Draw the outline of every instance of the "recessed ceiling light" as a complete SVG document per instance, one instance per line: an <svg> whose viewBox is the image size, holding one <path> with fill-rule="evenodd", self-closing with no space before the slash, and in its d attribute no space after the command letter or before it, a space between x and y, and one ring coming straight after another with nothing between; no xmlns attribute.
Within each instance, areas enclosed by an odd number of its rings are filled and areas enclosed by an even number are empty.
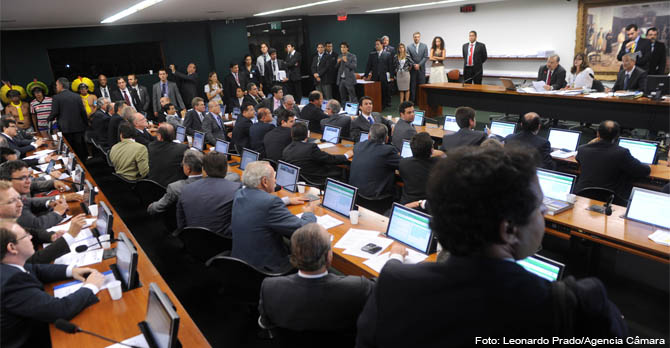
<svg viewBox="0 0 670 348"><path fill-rule="evenodd" d="M304 8L331 3L342 1L343 0L323 0L325 1L320 1L312 3L285 8L281 9L264 12L255 14L252 16L261 16L278 13L288 11Z"/></svg>
<svg viewBox="0 0 670 348"><path fill-rule="evenodd" d="M443 1L436 1L432 2L415 4L400 6L385 8L370 10L364 11L367 13L379 12L390 11L419 7L437 5L446 4L448 3L461 2L466 0L445 0Z"/></svg>
<svg viewBox="0 0 670 348"><path fill-rule="evenodd" d="M101 21L100 23L104 24L107 23L111 23L142 10L150 6L151 6L156 4L164 0L145 0L141 2L128 8Z"/></svg>

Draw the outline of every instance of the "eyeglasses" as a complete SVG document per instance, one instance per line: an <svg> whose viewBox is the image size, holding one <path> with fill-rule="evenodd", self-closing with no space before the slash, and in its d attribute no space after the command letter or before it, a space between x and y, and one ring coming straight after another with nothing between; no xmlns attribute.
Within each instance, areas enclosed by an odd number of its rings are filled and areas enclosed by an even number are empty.
<svg viewBox="0 0 670 348"><path fill-rule="evenodd" d="M13 205L19 202L20 200L20 198L15 198L13 199L12 199L4 203L0 203L0 205Z"/></svg>
<svg viewBox="0 0 670 348"><path fill-rule="evenodd" d="M20 176L22 177L11 178L11 180L22 181L28 180L31 179L31 176Z"/></svg>
<svg viewBox="0 0 670 348"><path fill-rule="evenodd" d="M22 237L21 237L15 240L13 243L16 244L23 239L28 237L31 236L29 233L24 234Z"/></svg>

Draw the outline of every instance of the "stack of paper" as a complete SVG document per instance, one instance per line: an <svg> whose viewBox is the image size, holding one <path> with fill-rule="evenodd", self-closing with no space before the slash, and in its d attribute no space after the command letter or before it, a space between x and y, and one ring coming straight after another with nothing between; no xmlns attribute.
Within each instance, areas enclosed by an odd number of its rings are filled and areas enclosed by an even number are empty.
<svg viewBox="0 0 670 348"><path fill-rule="evenodd" d="M578 151L565 152L561 150L556 150L551 153L551 155L552 157L564 159L567 158L574 156L576 156L577 152Z"/></svg>
<svg viewBox="0 0 670 348"><path fill-rule="evenodd" d="M656 243L663 245L670 246L670 233L669 231L665 231L658 229L660 230L657 230L653 233L647 237Z"/></svg>
<svg viewBox="0 0 670 348"><path fill-rule="evenodd" d="M387 252L370 259L362 263L379 273L388 260L390 260L390 252ZM422 253L417 252L412 249L407 248L408 254L405 259L404 263L413 264L419 263L425 260L428 256Z"/></svg>
<svg viewBox="0 0 670 348"><path fill-rule="evenodd" d="M324 143L317 145L319 149L323 149L328 148L335 146L335 144L329 143Z"/></svg>
<svg viewBox="0 0 670 348"><path fill-rule="evenodd" d="M322 216L317 216L317 223L322 226L327 230L334 227L341 225L343 222L328 215L324 215ZM303 213L299 213L295 215L300 218L301 217Z"/></svg>
<svg viewBox="0 0 670 348"><path fill-rule="evenodd" d="M125 348L129 346L133 346L141 348L149 348L149 345L145 338L143 334L141 334L130 338L123 341L124 345L119 344L115 344L105 347L108 348Z"/></svg>
<svg viewBox="0 0 670 348"><path fill-rule="evenodd" d="M73 251L58 258L54 260L54 264L73 265L76 267L80 267L95 264L102 262L103 258L104 249L96 248L96 243L94 243L90 246L93 250L80 253Z"/></svg>
<svg viewBox="0 0 670 348"><path fill-rule="evenodd" d="M61 298L65 297L72 293L76 292L78 289L82 287L83 283L80 281L74 281L59 285L54 287L54 297ZM100 290L106 289L110 283L116 280L111 270L110 270L103 273L104 277L104 281L103 285Z"/></svg>
<svg viewBox="0 0 670 348"><path fill-rule="evenodd" d="M345 249L342 253L349 255L355 256L368 259L372 257L380 254L393 242L391 239L380 237L378 231L363 230L355 229L351 229L333 246L336 248ZM374 244L382 248L378 252L371 254L362 250L363 247L370 243Z"/></svg>

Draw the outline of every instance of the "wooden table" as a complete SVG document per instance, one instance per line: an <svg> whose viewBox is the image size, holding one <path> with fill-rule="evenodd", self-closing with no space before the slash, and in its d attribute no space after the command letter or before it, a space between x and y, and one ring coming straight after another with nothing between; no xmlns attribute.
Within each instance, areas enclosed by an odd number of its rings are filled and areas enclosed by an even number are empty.
<svg viewBox="0 0 670 348"><path fill-rule="evenodd" d="M383 107L381 86L381 82L377 81L366 81L366 83L361 83L357 82L356 87L356 93L359 100L363 96L367 96L373 99L373 111L382 113ZM357 74L357 79L362 79L362 75ZM344 104L342 106L344 109Z"/></svg>
<svg viewBox="0 0 670 348"><path fill-rule="evenodd" d="M426 111L426 116L431 117L442 116L441 106L448 106L452 107L467 106L480 110L522 115L528 112L537 112L540 116L572 121L591 123L596 124L603 120L615 120L623 127L648 129L654 131L670 131L670 117L668 117L670 101L655 101L647 98L627 99L612 97L594 99L583 96L569 96L542 94L531 94L505 90L504 86L492 85L477 85L454 83L420 84L418 94L418 108Z"/></svg>

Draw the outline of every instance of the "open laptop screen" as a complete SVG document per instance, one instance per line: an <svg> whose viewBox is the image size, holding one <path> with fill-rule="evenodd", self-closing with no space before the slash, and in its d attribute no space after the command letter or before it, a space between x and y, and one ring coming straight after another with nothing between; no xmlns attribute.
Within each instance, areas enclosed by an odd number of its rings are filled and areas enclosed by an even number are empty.
<svg viewBox="0 0 670 348"><path fill-rule="evenodd" d="M572 192L573 187L575 180L575 175L566 174L542 169L537 169L537 174L540 186L545 197L562 201L566 201L566 196Z"/></svg>
<svg viewBox="0 0 670 348"><path fill-rule="evenodd" d="M255 151L250 150L246 148L244 148L241 160L240 169L243 170L245 169L247 164L253 162L258 161L259 157L259 153Z"/></svg>
<svg viewBox="0 0 670 348"><path fill-rule="evenodd" d="M619 146L623 147L629 150L632 156L639 160L641 162L645 164L652 164L655 162L658 146L658 142L652 141L645 141L628 138L619 138Z"/></svg>
<svg viewBox="0 0 670 348"><path fill-rule="evenodd" d="M328 102L329 101L325 100L322 102L321 109L325 112L327 108Z"/></svg>
<svg viewBox="0 0 670 348"><path fill-rule="evenodd" d="M418 250L426 255L429 251L433 237L432 231L429 225L431 216L403 206L395 202L392 211L387 228L386 235L391 238Z"/></svg>
<svg viewBox="0 0 670 348"><path fill-rule="evenodd" d="M517 124L513 122L493 121L491 123L491 133L502 137L506 137L509 135L514 134L515 129Z"/></svg>
<svg viewBox="0 0 670 348"><path fill-rule="evenodd" d="M193 143L193 147L198 150L202 151L204 150L205 134L204 132L196 131L194 131Z"/></svg>
<svg viewBox="0 0 670 348"><path fill-rule="evenodd" d="M423 126L424 116L424 111L415 111L414 121L411 123L415 126Z"/></svg>
<svg viewBox="0 0 670 348"><path fill-rule="evenodd" d="M218 139L216 141L215 147L215 151L219 153L227 154L229 149L229 142L224 140Z"/></svg>
<svg viewBox="0 0 670 348"><path fill-rule="evenodd" d="M401 156L402 158L413 157L413 153L410 146L410 141L406 139L402 141L404 142L403 143L401 152Z"/></svg>
<svg viewBox="0 0 670 348"><path fill-rule="evenodd" d="M360 135L359 142L362 142L368 140L368 137L369 133L367 132L361 132Z"/></svg>
<svg viewBox="0 0 670 348"><path fill-rule="evenodd" d="M300 168L280 160L278 164L276 175L276 184L287 190L291 192L297 192L297 184Z"/></svg>
<svg viewBox="0 0 670 348"><path fill-rule="evenodd" d="M449 131L458 132L460 128L457 123L456 120L455 116L451 115L446 115L445 118L443 129Z"/></svg>
<svg viewBox="0 0 670 348"><path fill-rule="evenodd" d="M632 220L657 226L670 230L670 215L667 213L670 212L670 194L643 189L638 187L634 187L631 194L625 217Z"/></svg>
<svg viewBox="0 0 670 348"><path fill-rule="evenodd" d="M358 103L351 103L347 102L345 105L345 113L349 115L357 115L358 113Z"/></svg>
<svg viewBox="0 0 670 348"><path fill-rule="evenodd" d="M569 151L575 151L579 143L581 133L577 131L572 131L553 128L550 130L548 139L552 148L557 149L563 149Z"/></svg>
<svg viewBox="0 0 670 348"><path fill-rule="evenodd" d="M328 125L324 127L323 135L321 140L331 143L336 144L339 142L339 138L341 129L340 127L332 126Z"/></svg>
<svg viewBox="0 0 670 348"><path fill-rule="evenodd" d="M181 126L177 126L176 131L176 140L177 140L181 143L183 143L184 142L186 138L185 137L186 133L185 131L185 127Z"/></svg>
<svg viewBox="0 0 670 348"><path fill-rule="evenodd" d="M346 184L330 178L327 178L326 185L322 205L327 208L345 216L349 216L354 206L357 191L356 187Z"/></svg>
<svg viewBox="0 0 670 348"><path fill-rule="evenodd" d="M300 105L304 105L303 106L308 104L309 102L309 101L308 97L302 97L300 101Z"/></svg>
<svg viewBox="0 0 670 348"><path fill-rule="evenodd" d="M561 263L555 261L537 254L525 258L527 259L515 261L529 272L550 281L558 281L562 276L563 270L565 266Z"/></svg>

